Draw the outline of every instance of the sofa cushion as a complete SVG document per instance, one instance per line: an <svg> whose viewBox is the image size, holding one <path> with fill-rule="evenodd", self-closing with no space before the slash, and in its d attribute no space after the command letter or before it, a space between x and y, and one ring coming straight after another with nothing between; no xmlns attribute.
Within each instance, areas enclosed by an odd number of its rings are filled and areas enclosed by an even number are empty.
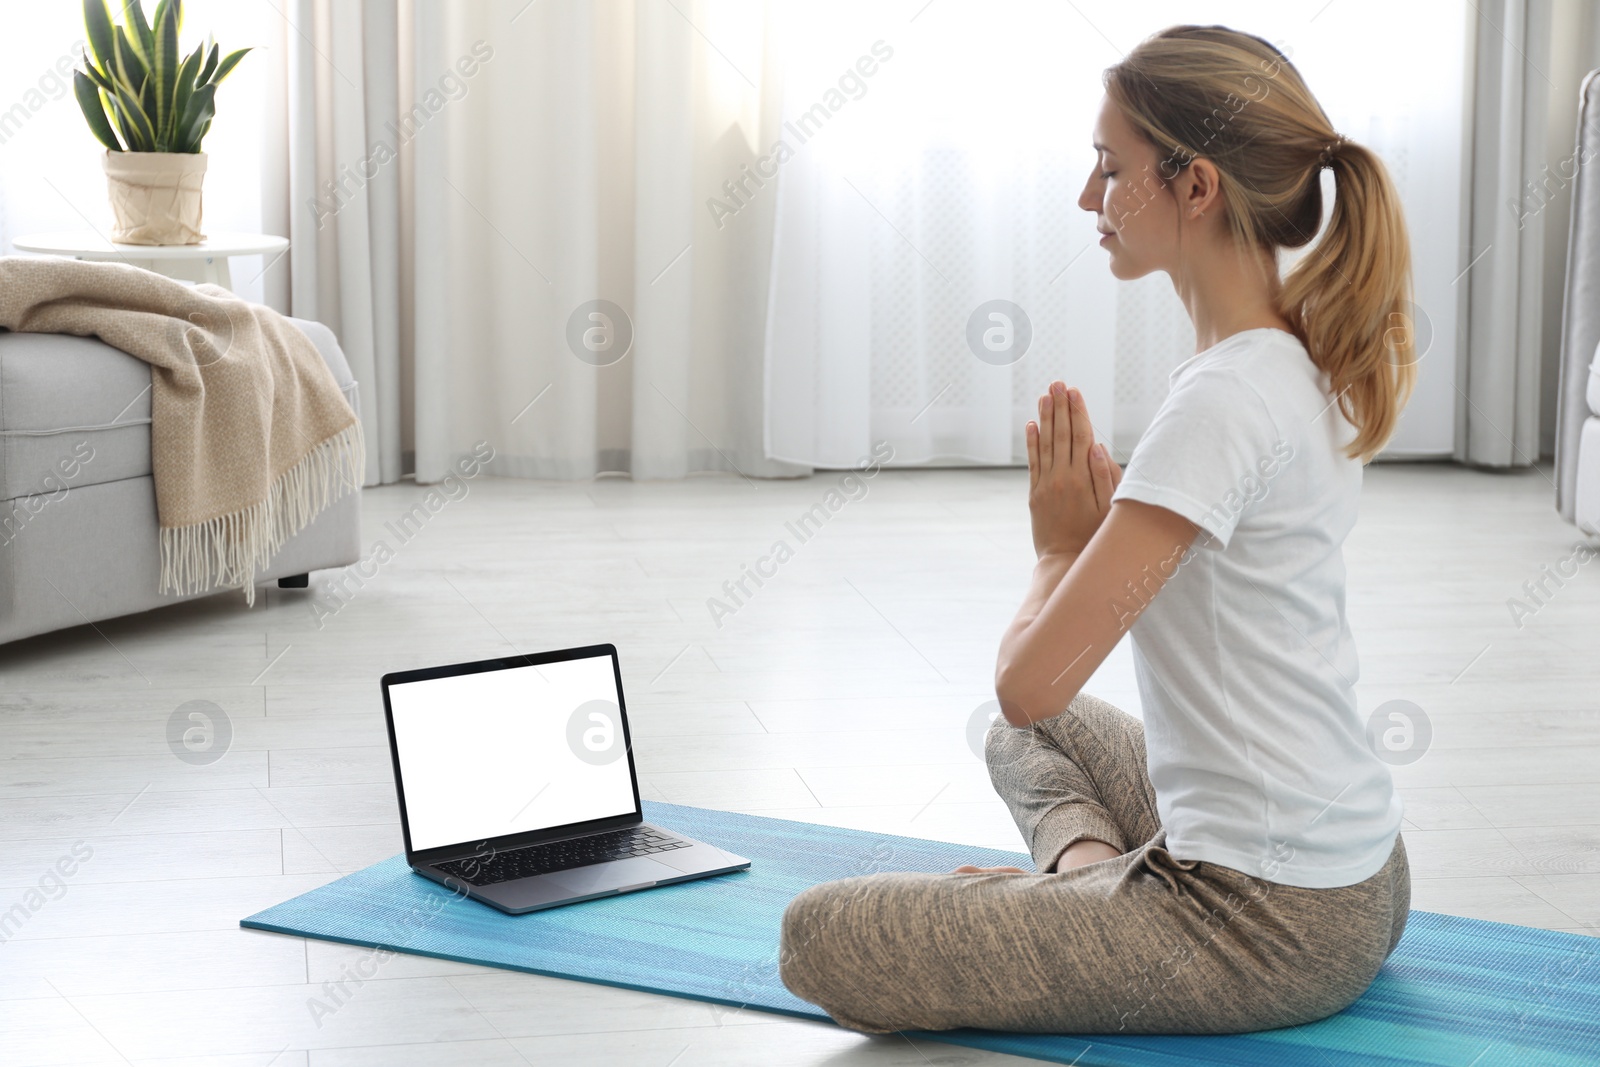
<svg viewBox="0 0 1600 1067"><path fill-rule="evenodd" d="M0 514L0 643L94 620L109 618L211 594L159 594L160 552L153 478L143 477L76 489L58 502L39 502L39 510L11 529L5 526L6 515ZM256 577L258 585L284 576L355 563L360 559L360 493L347 493L318 513L307 526L288 539ZM243 594L234 593L238 609L244 610Z"/></svg>
<svg viewBox="0 0 1600 1067"><path fill-rule="evenodd" d="M1587 418L1582 427L1578 452L1574 499L1575 523L1581 531L1592 536L1600 534L1600 417Z"/></svg>
<svg viewBox="0 0 1600 1067"><path fill-rule="evenodd" d="M149 441L151 402L149 365L96 339L54 334L14 333L0 330L0 501L149 475L152 471ZM321 351L348 402L355 406L355 382L331 331L321 323L292 319Z"/></svg>
<svg viewBox="0 0 1600 1067"><path fill-rule="evenodd" d="M1600 416L1600 346L1598 346L1590 366L1586 392L1586 400L1591 413Z"/></svg>

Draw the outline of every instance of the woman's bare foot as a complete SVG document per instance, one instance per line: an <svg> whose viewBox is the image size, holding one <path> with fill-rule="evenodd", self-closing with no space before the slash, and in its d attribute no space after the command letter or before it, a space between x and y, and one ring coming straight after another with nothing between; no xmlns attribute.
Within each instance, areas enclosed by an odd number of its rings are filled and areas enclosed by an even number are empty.
<svg viewBox="0 0 1600 1067"><path fill-rule="evenodd" d="M1065 850L1055 864L1054 870L1058 872L1110 859L1123 854L1108 843L1096 839L1084 838L1074 843Z"/></svg>

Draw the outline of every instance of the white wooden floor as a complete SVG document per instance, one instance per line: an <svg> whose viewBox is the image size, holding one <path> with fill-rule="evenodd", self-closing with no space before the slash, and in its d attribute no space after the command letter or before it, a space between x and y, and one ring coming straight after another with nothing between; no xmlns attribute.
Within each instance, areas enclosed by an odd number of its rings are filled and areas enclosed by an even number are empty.
<svg viewBox="0 0 1600 1067"><path fill-rule="evenodd" d="M884 471L805 545L785 527L839 483L838 473L784 483L704 476L679 483L544 484L482 478L404 544L382 525L423 495L409 484L366 493L364 543L385 539L396 555L319 630L307 592L270 590L253 611L229 595L0 647L0 913L46 881L51 893L0 948L0 1060L7 1064L214 1064L289 1067L466 1063L481 1064L995 1064L1020 1060L746 1012L730 1017L703 1003L400 956L319 1026L306 1005L359 951L238 929L238 919L401 849L376 678L390 670L600 641L619 645L644 789L650 798L1007 848L1023 845L965 737L972 711L989 698L994 647L1030 571L1024 471ZM1506 602L1580 540L1553 512L1546 476L1421 465L1370 468L1360 524L1349 546L1350 607L1361 653L1363 710L1404 697L1430 715L1436 735L1423 758L1395 772L1404 789L1415 907L1577 932L1600 933L1600 562L1588 564L1518 629ZM233 735L225 757L204 766L176 759L165 736L173 711L195 699L223 708ZM795 556L718 628L706 603L781 538ZM1103 668L1090 690L1137 710L1126 647ZM93 854L56 888L45 876L78 843Z"/></svg>

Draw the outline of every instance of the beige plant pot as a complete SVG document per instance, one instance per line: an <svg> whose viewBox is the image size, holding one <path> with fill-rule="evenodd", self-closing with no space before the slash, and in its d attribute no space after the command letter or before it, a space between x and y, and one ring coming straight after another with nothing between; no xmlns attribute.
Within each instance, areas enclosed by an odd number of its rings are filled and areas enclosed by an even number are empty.
<svg viewBox="0 0 1600 1067"><path fill-rule="evenodd" d="M104 163L115 222L112 238L115 242L142 245L172 245L197 244L205 239L202 226L202 184L207 165L206 153L124 152L105 152Z"/></svg>

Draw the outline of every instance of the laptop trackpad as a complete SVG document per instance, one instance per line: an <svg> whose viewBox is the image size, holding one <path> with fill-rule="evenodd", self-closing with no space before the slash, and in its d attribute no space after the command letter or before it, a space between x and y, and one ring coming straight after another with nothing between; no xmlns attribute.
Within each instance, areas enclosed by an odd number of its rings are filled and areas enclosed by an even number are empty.
<svg viewBox="0 0 1600 1067"><path fill-rule="evenodd" d="M542 880L552 881L576 894L587 894L654 882L679 873L646 857L631 857L581 868L566 870L544 875Z"/></svg>

